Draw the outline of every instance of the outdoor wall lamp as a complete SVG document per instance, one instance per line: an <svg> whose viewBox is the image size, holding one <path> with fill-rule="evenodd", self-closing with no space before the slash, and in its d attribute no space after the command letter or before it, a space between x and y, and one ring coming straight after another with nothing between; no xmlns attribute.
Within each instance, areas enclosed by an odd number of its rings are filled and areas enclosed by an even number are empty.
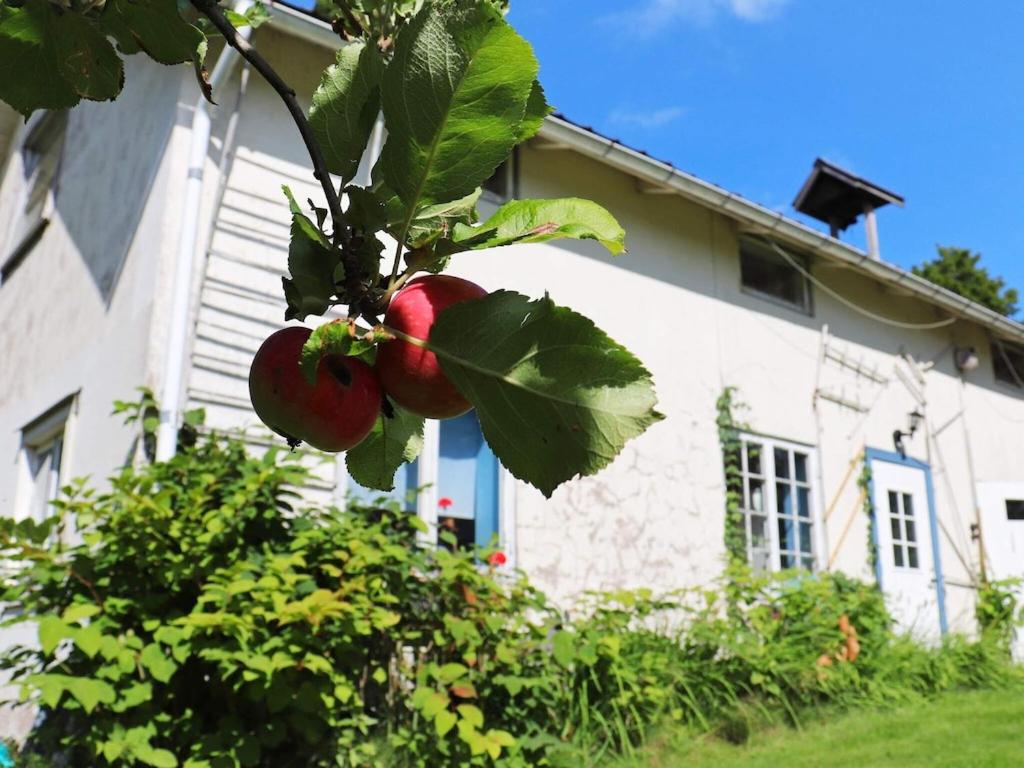
<svg viewBox="0 0 1024 768"><path fill-rule="evenodd" d="M903 431L898 429L894 431L893 436L894 444L897 452L901 458L906 458L906 450L903 441L903 437L913 437L919 427L924 417L916 408L908 415L909 423L908 431Z"/></svg>
<svg viewBox="0 0 1024 768"><path fill-rule="evenodd" d="M968 372L977 369L980 363L979 357L974 347L956 347L954 350L954 362L957 368L961 372Z"/></svg>

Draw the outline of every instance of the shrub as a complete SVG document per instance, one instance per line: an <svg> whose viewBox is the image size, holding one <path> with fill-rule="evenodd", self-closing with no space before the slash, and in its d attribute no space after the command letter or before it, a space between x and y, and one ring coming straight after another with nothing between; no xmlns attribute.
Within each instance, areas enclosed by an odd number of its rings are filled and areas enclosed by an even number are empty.
<svg viewBox="0 0 1024 768"><path fill-rule="evenodd" d="M644 591L591 595L568 613L559 612L521 575L489 563L492 551L468 552L422 542L423 524L393 505L351 505L345 510L304 508L295 490L308 478L293 456L274 450L253 458L237 440L199 438L169 462L124 469L101 495L79 483L69 488L48 522L0 522L0 562L5 562L0 600L20 604L24 613L13 620L37 622L39 646L10 649L0 663L42 712L20 758L43 765L258 766L581 766L636 750L662 722L720 731L740 740L765 713L783 711L794 722L808 706L900 700L961 686L993 685L1007 680L1007 656L994 643L954 639L932 651L895 636L879 591L839 575L758 577L735 565L716 589L657 598Z"/></svg>

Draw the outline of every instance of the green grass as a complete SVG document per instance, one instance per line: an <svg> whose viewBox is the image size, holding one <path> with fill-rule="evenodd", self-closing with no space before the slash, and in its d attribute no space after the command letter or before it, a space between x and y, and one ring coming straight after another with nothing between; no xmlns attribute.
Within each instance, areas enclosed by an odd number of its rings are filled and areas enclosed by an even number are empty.
<svg viewBox="0 0 1024 768"><path fill-rule="evenodd" d="M755 733L746 745L736 746L711 736L689 737L682 733L663 737L643 757L614 763L615 768L816 768L823 766L855 766L867 768L1013 768L1024 765L1024 689L1014 689L947 694L939 699L893 709L854 712L804 726L801 730L778 728Z"/></svg>

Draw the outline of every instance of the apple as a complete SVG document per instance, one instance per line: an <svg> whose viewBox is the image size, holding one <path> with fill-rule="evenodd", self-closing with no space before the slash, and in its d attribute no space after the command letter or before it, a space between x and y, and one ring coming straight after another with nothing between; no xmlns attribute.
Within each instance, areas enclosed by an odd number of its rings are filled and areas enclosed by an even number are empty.
<svg viewBox="0 0 1024 768"><path fill-rule="evenodd" d="M375 367L385 392L399 405L416 414L429 418L444 419L458 416L470 410L471 405L456 389L445 375L434 353L400 339L396 339L379 345ZM427 340L436 317L445 309L460 302L484 297L488 294L483 288L467 280L447 275L430 275L414 279L395 294L385 314L384 325L418 339Z"/></svg>
<svg viewBox="0 0 1024 768"><path fill-rule="evenodd" d="M371 430L378 417L382 400L381 388L376 375L371 367L358 358L335 355L325 356L319 364L315 384L310 386L299 369L300 351L312 332L308 328L290 327L275 332L263 342L252 363L249 378L250 396L255 412L266 425L293 444L303 441L315 448L331 453L347 450L359 444Z"/></svg>

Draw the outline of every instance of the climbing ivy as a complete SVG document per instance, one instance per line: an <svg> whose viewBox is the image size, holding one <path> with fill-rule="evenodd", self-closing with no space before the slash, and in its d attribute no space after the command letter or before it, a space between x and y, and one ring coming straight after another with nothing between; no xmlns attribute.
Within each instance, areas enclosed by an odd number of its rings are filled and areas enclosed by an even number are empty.
<svg viewBox="0 0 1024 768"><path fill-rule="evenodd" d="M735 421L734 410L743 407L735 401L736 387L727 386L716 401L716 420L720 445L722 450L725 485L725 513L724 542L729 566L747 566L747 554L745 524L742 508L743 498L743 487L740 431L745 426Z"/></svg>
<svg viewBox="0 0 1024 768"><path fill-rule="evenodd" d="M872 472L870 463L865 455L863 459L863 467L857 481L858 487L862 490L863 508L868 520L867 539L867 557L869 565L877 583L877 567L878 557L875 542L875 518L873 502L871 495Z"/></svg>

